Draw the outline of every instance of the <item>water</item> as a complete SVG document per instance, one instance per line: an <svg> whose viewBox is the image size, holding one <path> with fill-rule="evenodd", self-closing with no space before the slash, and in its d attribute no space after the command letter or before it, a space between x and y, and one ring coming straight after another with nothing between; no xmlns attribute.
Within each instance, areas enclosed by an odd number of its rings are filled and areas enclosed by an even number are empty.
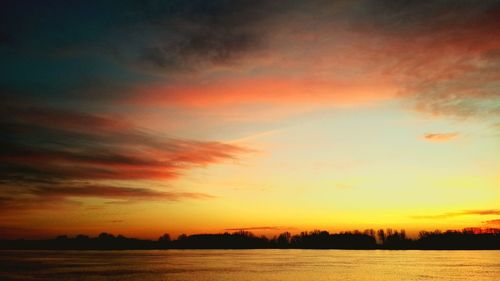
<svg viewBox="0 0 500 281"><path fill-rule="evenodd" d="M411 251L355 250L175 250L163 251L0 251L0 280L90 280L94 281L105 280L135 281L164 280L174 281L179 280L190 280L213 281L222 280L251 281L278 280L282 281L321 280L358 280L382 280L386 281L397 280L500 280L500 251Z"/></svg>

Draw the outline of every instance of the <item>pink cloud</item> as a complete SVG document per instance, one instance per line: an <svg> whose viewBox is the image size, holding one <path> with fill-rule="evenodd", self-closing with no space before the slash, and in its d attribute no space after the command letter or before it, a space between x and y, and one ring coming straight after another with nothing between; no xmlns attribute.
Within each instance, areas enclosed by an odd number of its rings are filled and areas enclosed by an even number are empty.
<svg viewBox="0 0 500 281"><path fill-rule="evenodd" d="M276 105L283 104L299 105L303 104L324 105L346 105L364 103L386 99L395 96L396 90L390 83L381 79L373 80L367 80L362 83L358 81L316 79L309 77L294 78L290 77L242 77L236 78L217 79L201 83L197 81L189 81L184 84L143 86L138 88L135 97L129 99L124 102L145 106L173 106L202 108L246 104L272 104Z"/></svg>
<svg viewBox="0 0 500 281"><path fill-rule="evenodd" d="M458 137L458 133L428 133L423 136L424 140L432 142L444 142L452 140Z"/></svg>

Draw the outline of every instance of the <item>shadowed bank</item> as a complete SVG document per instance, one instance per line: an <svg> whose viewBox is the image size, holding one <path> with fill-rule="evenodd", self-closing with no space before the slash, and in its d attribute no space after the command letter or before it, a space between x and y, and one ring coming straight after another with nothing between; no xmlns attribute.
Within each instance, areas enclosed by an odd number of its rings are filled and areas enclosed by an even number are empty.
<svg viewBox="0 0 500 281"><path fill-rule="evenodd" d="M73 238L63 235L54 239L44 240L0 240L0 249L34 249L43 250L47 249L62 250L85 250L150 249L396 249L422 249L463 250L500 249L500 229L493 229L479 230L473 229L465 229L461 231L450 230L443 232L437 230L433 232L421 231L417 239L408 238L404 230L399 231L390 229L371 230L334 233L317 230L293 235L289 232L285 232L271 238L263 236L257 236L247 231L239 231L234 233L181 235L176 239L172 240L168 234L164 234L157 240L145 240L134 238L128 238L121 235L116 236L106 233L102 233L97 237L91 237L84 235L79 235Z"/></svg>

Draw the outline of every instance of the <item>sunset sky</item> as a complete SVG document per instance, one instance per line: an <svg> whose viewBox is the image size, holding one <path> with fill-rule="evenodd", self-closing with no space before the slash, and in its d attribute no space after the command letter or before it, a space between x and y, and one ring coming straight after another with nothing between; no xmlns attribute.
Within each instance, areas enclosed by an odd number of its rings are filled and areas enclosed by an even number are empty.
<svg viewBox="0 0 500 281"><path fill-rule="evenodd" d="M156 238L163 233L212 233L244 229L264 235L318 229L334 231L374 228L404 228L409 232L470 227L500 227L500 1L251 1L0 1L0 238L35 238L84 233L94 235L104 231L133 237Z"/></svg>

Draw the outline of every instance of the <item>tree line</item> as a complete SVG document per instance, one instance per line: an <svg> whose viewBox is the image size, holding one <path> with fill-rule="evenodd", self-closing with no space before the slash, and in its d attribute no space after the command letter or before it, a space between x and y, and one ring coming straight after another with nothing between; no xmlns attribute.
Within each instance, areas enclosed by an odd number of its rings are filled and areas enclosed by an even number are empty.
<svg viewBox="0 0 500 281"><path fill-rule="evenodd" d="M500 249L500 229L490 229L484 230L472 229L440 231L421 231L416 239L409 238L404 230L381 229L377 231L371 229L363 231L348 231L336 233L325 231L316 230L293 235L287 231L271 238L256 235L251 232L243 230L231 233L180 235L175 239L171 239L170 234L164 234L157 240L148 240L125 237L121 235L116 236L108 233L102 233L96 237L90 237L86 235L79 235L75 237L70 237L63 235L54 239L42 240L0 240L0 249L54 249L65 250L69 249L84 250L150 249L451 249Z"/></svg>

